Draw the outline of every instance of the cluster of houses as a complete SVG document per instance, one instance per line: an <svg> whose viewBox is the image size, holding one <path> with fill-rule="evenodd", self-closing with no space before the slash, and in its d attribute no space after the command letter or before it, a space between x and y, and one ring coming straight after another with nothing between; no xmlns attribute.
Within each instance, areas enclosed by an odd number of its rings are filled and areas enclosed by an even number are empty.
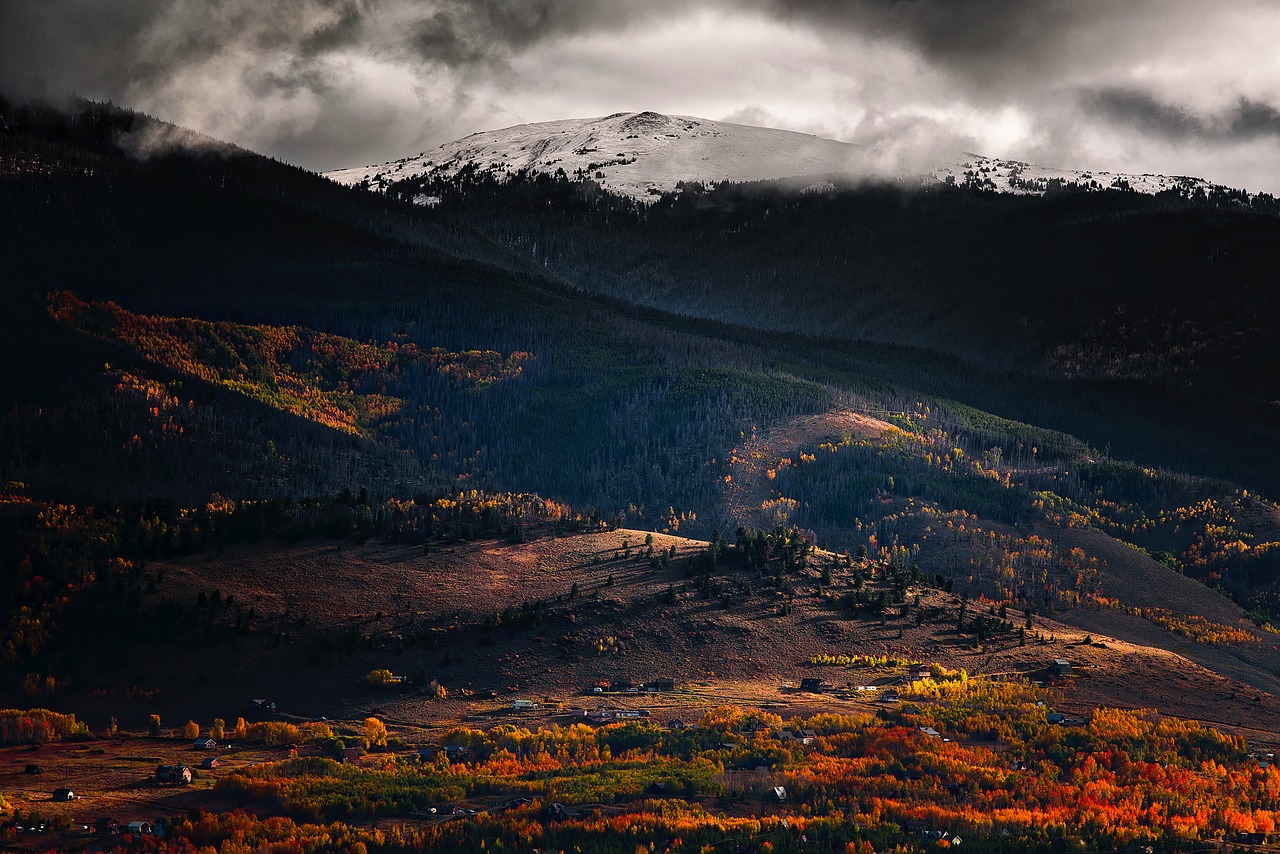
<svg viewBox="0 0 1280 854"><path fill-rule="evenodd" d="M918 835L921 839L947 843L946 847L959 847L963 840L960 836L952 835L949 831L932 828L927 821L919 820L909 820L903 825L903 829L910 835Z"/></svg>
<svg viewBox="0 0 1280 854"><path fill-rule="evenodd" d="M574 807L560 803L555 802L547 805L543 810L543 816L545 820L553 822L582 818L583 814L583 809Z"/></svg>
<svg viewBox="0 0 1280 854"><path fill-rule="evenodd" d="M675 680L670 678L661 677L642 682L630 678L618 679L611 681L604 681L597 683L590 688L591 693L599 694L608 692L615 693L662 693L675 691Z"/></svg>
<svg viewBox="0 0 1280 854"><path fill-rule="evenodd" d="M95 833L102 834L127 834L131 836L152 836L161 837L165 834L166 819L162 817L153 822L148 822L144 820L135 820L123 825L113 817L99 817L92 826Z"/></svg>
<svg viewBox="0 0 1280 854"><path fill-rule="evenodd" d="M425 762L431 761L437 754L443 753L450 763L473 762L478 758L476 752L472 747L463 745L447 745L441 748L423 748L418 752L419 760Z"/></svg>
<svg viewBox="0 0 1280 854"><path fill-rule="evenodd" d="M909 667L904 675L879 681L869 686L858 686L855 690L859 691L870 690L878 690L887 685L909 683L932 678L932 669L930 664L914 664ZM836 690L836 686L827 680L817 677L805 677L800 680L799 691L807 693L824 694ZM896 692L892 692L894 701L898 700Z"/></svg>
<svg viewBox="0 0 1280 854"><path fill-rule="evenodd" d="M277 703L268 699L260 698L250 699L245 710L246 716L252 720L267 720L275 717L277 713Z"/></svg>
<svg viewBox="0 0 1280 854"><path fill-rule="evenodd" d="M573 711L573 716L586 718L590 722L601 723L622 720L649 718L650 714L648 710L642 709L603 708L591 709L586 708Z"/></svg>
<svg viewBox="0 0 1280 854"><path fill-rule="evenodd" d="M1046 715L1046 722L1052 725L1065 726L1079 725L1083 722L1079 719L1070 717L1062 713L1056 712L1051 712Z"/></svg>
<svg viewBox="0 0 1280 854"><path fill-rule="evenodd" d="M812 693L826 693L835 689L834 684L826 680L815 677L806 677L801 680L799 690L803 692Z"/></svg>

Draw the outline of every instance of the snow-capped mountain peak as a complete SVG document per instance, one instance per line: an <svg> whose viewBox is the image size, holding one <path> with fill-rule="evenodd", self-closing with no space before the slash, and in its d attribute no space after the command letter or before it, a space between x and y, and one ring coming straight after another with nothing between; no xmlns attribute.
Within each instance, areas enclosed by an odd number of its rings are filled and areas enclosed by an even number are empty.
<svg viewBox="0 0 1280 854"><path fill-rule="evenodd" d="M671 190L681 181L754 181L808 175L856 173L866 151L860 146L791 131L734 124L683 116L670 116L649 112L617 113L606 117L534 123L471 135L421 154L381 164L326 173L335 181L351 185L367 183L375 189L395 181L427 175L448 176L469 165L498 174L527 170L552 174L562 170L569 178L590 178L611 191L643 199Z"/></svg>
<svg viewBox="0 0 1280 854"><path fill-rule="evenodd" d="M1252 197L1198 178L1059 169L972 154L958 154L912 170L883 164L900 162L877 149L796 132L645 111L527 124L473 134L417 155L375 165L332 171L327 176L343 184L366 186L376 191L408 178L450 178L468 167L500 177L524 170L553 175L561 171L570 179L590 179L612 192L649 201L685 182L750 181L812 177L818 182L837 176L928 183L954 183L1000 193L1043 194L1060 185L1093 191L1124 190L1152 194L1171 190L1188 197L1223 192L1247 201Z"/></svg>

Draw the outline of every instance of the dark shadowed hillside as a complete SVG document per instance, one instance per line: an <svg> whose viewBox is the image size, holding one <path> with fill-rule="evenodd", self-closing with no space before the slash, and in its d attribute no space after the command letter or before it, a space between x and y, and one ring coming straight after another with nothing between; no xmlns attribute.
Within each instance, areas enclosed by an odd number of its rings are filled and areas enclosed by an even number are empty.
<svg viewBox="0 0 1280 854"><path fill-rule="evenodd" d="M589 183L520 175L500 184L488 173L463 173L454 182L411 180L392 185L388 193L408 198L426 192L439 198L437 223L471 223L582 288L673 311L749 326L841 338L899 342L947 350L999 366L1028 368L1040 375L1135 381L1267 403L1280 396L1280 387L1259 367L1279 357L1271 332L1276 296L1269 284L1280 261L1280 222L1268 202L1255 207L1232 196L1187 199L1172 193L1055 191L1045 197L996 194L973 187L931 186L917 189L821 184L799 191L792 182L687 187L648 206L603 193Z"/></svg>

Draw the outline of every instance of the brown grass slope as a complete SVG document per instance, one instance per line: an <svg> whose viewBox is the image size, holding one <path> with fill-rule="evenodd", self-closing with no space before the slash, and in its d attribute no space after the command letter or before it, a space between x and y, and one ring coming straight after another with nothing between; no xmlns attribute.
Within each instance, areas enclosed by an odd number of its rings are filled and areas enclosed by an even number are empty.
<svg viewBox="0 0 1280 854"><path fill-rule="evenodd" d="M1238 644L1216 646L1201 644L1140 618L1108 609L1079 608L1061 615L1061 621L1088 631L1097 632L1143 645L1164 648L1211 670L1271 694L1280 694L1280 635L1256 629L1243 610L1225 596L1165 566L1129 546L1093 529L1071 529L1061 533L1064 541L1073 546L1077 545L1106 561L1099 580L1103 594L1134 607L1162 608L1183 614L1198 615L1214 622L1247 630L1258 638L1258 645Z"/></svg>
<svg viewBox="0 0 1280 854"><path fill-rule="evenodd" d="M785 715L822 709L867 713L877 708L874 691L822 696L794 692L801 678L814 675L851 688L897 677L902 671L811 666L808 659L819 654L890 654L1000 679L1015 673L1044 680L1047 662L1063 656L1076 664L1076 675L1060 682L1064 708L1086 709L1098 704L1149 709L1216 722L1268 743L1280 729L1280 700L1252 689L1254 670L1232 671L1230 653L1195 646L1150 623L1080 610L1050 621L1036 616L1024 646L1013 635L977 648L973 637L955 633L956 597L931 589L909 591L942 616L922 625L891 610L884 623L864 610L860 616L819 595L820 575L815 567L789 577L790 599L760 585L749 595L735 588L725 601L685 590L684 559L704 544L655 534L654 549L677 548L677 561L659 570L643 557L645 532L623 530L556 538L547 535L518 546L495 541L436 543L424 549L379 541L265 546L148 565L159 580L146 599L192 602L202 593L234 596L232 608L209 609L214 627L243 622L245 629L221 634L194 625L159 648L86 652L81 682L53 705L119 717L122 725L141 728L152 711L174 726L192 717L206 727L215 715L233 721L251 697L273 697L287 715L355 721L375 712L394 724L431 730L462 720L485 723L508 719L515 697L543 702L542 715L569 708L625 705L647 708L655 717L692 719L711 706L725 702L772 707ZM672 695L591 695L595 682L670 677L682 687ZM362 681L374 667L440 681L448 695L441 700L420 686L376 692ZM495 623L495 616L539 599L546 605L539 624ZM836 567L828 593L852 590L851 571ZM736 584L735 570L715 576ZM1009 612L1017 626L1024 615Z"/></svg>
<svg viewBox="0 0 1280 854"><path fill-rule="evenodd" d="M1083 607L1059 613L1061 623L1152 650L1166 650L1186 662L1190 662L1269 694L1280 695L1280 636L1259 630L1236 603L1218 592L1159 563L1146 554L1097 529L1061 527L1039 523L1032 530L1068 549L1078 548L1100 561L1099 593L1131 607L1161 609L1181 615L1193 615L1221 625L1243 630L1256 638L1256 644L1207 645L1178 634L1141 617L1115 610ZM822 441L838 441L845 434L879 441L897 428L887 422L853 410L838 410L781 423L760 435L746 437L731 453L733 477L725 486L726 501L740 523L766 528L788 520L789 507L774 505L781 495L773 487L772 472L817 448ZM1278 527L1280 522L1266 504L1255 504L1252 511L1260 517L1246 520L1251 527ZM979 526L1006 535L1015 534L1013 527L983 519ZM972 555L942 544L942 556L957 552L957 565L964 565Z"/></svg>

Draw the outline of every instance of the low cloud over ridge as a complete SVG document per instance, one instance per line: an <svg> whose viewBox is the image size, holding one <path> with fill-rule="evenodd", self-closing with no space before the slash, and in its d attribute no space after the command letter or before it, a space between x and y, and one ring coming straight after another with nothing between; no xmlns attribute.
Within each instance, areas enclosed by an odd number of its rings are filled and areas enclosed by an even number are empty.
<svg viewBox="0 0 1280 854"><path fill-rule="evenodd" d="M641 4L602 0L296 0L288 5L234 0L10 0L0 6L0 86L13 93L80 94L124 103L239 144L318 169L372 162L418 151L473 131L523 122L644 109L717 118L756 116L780 126L867 144L929 150L956 147L1061 166L1197 174L1222 182L1280 193L1274 162L1280 146L1280 61L1272 47L1280 33L1280 7L1262 0L1215 4L1177 0L1030 0L1021 4L997 0L662 0Z"/></svg>

